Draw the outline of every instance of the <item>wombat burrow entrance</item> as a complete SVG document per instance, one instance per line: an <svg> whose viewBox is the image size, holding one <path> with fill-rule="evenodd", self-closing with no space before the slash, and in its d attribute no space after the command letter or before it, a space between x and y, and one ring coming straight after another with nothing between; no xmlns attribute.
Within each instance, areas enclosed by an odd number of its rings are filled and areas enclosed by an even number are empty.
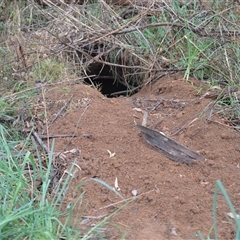
<svg viewBox="0 0 240 240"><path fill-rule="evenodd" d="M104 95L109 98L113 97L126 96L130 96L139 91L141 87L141 85L137 86L131 82L127 83L126 81L126 83L122 81L122 77L120 74L118 77L114 76L113 70L112 70L110 66L97 63L93 63L95 64L92 64L87 72L88 75L93 77L90 77L86 78L84 82L87 84L92 85L96 88Z"/></svg>
<svg viewBox="0 0 240 240"><path fill-rule="evenodd" d="M92 86L99 90L102 94L109 98L113 97L126 96L130 96L138 92L142 88L143 80L145 75L139 67L140 64L138 59L134 59L134 56L129 53L124 49L118 49L110 47L103 43L96 43L94 44L90 44L81 48L81 51L77 51L77 54L85 69L84 73L85 77L84 83Z"/></svg>

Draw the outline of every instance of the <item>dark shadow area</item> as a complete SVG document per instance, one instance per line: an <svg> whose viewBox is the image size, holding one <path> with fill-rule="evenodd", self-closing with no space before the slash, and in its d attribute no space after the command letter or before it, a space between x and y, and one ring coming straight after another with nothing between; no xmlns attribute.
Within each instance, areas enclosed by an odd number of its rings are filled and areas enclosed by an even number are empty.
<svg viewBox="0 0 240 240"><path fill-rule="evenodd" d="M87 73L88 76L94 76L87 79L85 79L85 83L90 85L94 85L102 94L109 98L113 97L126 96L130 96L138 92L141 88L141 86L137 86L135 87L124 84L121 80L115 78L112 73L111 67L109 66L97 63L94 63L89 66ZM119 76L120 79L122 78L120 74ZM121 73L121 69L119 69L120 71L119 72Z"/></svg>
<svg viewBox="0 0 240 240"><path fill-rule="evenodd" d="M107 97L131 96L136 93L141 89L143 81L143 76L138 73L142 71L133 67L128 67L129 65L132 66L133 61L126 62L126 59L131 59L131 56L128 57L124 51L125 50L118 49L110 54L109 46L104 43L99 42L92 44L91 43L84 46L79 47L80 51L76 51L79 61L80 62L85 63L89 62L89 64L86 64L86 71L84 71L85 77L85 83L90 85L98 89L101 93ZM118 51L122 51L122 55L118 53L118 57L110 57L110 55L115 55Z"/></svg>

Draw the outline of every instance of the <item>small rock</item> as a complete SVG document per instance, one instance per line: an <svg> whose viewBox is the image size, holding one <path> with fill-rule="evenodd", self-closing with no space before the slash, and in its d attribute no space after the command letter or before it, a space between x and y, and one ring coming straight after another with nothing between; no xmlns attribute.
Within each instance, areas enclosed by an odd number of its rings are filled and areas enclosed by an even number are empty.
<svg viewBox="0 0 240 240"><path fill-rule="evenodd" d="M136 189L133 189L131 192L133 196L137 196L138 193Z"/></svg>
<svg viewBox="0 0 240 240"><path fill-rule="evenodd" d="M225 140L230 139L231 139L234 137L229 133L225 132L220 135L222 139L227 139Z"/></svg>
<svg viewBox="0 0 240 240"><path fill-rule="evenodd" d="M85 225L89 223L90 221L90 219L88 218L83 219L80 223L80 225Z"/></svg>

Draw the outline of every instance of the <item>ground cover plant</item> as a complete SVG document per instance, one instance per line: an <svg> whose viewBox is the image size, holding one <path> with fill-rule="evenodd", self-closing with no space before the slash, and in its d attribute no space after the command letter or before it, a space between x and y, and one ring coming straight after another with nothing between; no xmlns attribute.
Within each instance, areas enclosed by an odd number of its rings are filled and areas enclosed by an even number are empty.
<svg viewBox="0 0 240 240"><path fill-rule="evenodd" d="M101 239L107 222L116 212L94 226L84 230L76 227L70 219L75 208L79 208L79 214L83 214L80 206L85 194L80 191L74 206L66 204L64 197L79 166L75 161L67 165L60 163L55 165L55 144L51 139L38 139L35 134L41 129L47 135L48 129L56 120L47 114L48 102L45 94L48 88L52 87L61 89L63 95L70 90L63 84L87 84L99 91L107 97L130 96L145 88L150 87L165 76L178 73L183 75L184 80L192 83L192 78L200 80L203 84L196 89L199 95L213 99L208 120L213 121L212 117L219 114L224 118L224 124L235 130L239 130L239 110L240 34L239 3L232 1L135 1L131 4L124 4L120 1L107 2L103 1L86 1L82 4L45 0L40 5L41 1L20 0L22 1L1 1L0 6L0 80L1 166L1 181L2 182L0 232L3 239L81 239L88 239L94 235ZM208 237L212 234L217 238L216 195L214 195L213 213L214 217L213 230ZM233 226L235 239L239 238L239 223L237 219L237 213L233 213L236 222ZM220 182L216 182L232 211L233 207ZM59 115L62 115L72 98L66 105L59 107ZM43 102L34 103L42 95ZM111 186L102 181L107 189ZM199 233L200 238L207 238Z"/></svg>

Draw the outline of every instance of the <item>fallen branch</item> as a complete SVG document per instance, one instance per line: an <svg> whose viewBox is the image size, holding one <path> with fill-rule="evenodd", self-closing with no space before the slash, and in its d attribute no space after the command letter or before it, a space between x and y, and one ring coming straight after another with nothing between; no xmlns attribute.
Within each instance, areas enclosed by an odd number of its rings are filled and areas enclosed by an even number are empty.
<svg viewBox="0 0 240 240"><path fill-rule="evenodd" d="M167 137L159 132L155 131L141 125L137 125L138 128L145 134L145 138L148 144L158 151L162 153L167 157L172 160L177 162L190 164L194 163L194 160L204 160L206 159L196 152L193 151L187 148L173 140Z"/></svg>

